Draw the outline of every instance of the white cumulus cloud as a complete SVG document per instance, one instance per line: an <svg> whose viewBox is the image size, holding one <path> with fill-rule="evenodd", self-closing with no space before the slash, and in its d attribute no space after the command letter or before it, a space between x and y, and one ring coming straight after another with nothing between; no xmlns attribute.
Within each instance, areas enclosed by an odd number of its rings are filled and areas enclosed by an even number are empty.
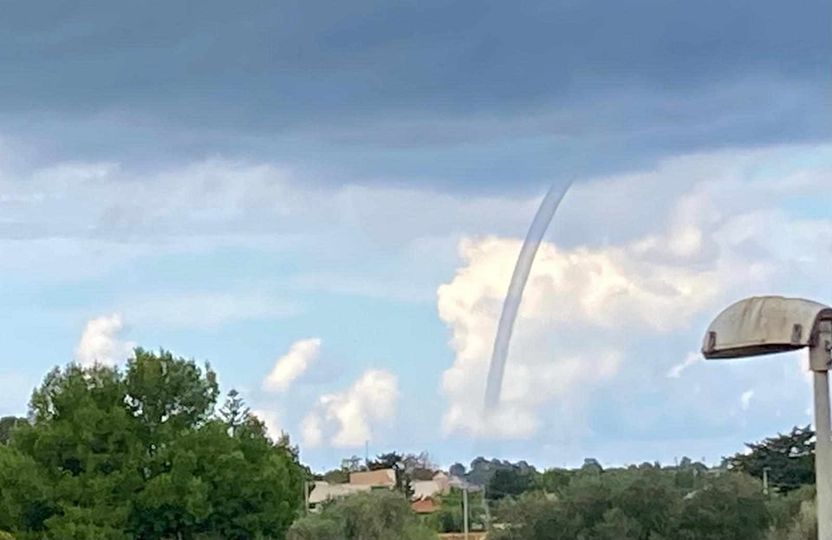
<svg viewBox="0 0 832 540"><path fill-rule="evenodd" d="M120 314L114 314L98 317L87 322L75 351L75 360L84 367L99 364L112 366L129 357L135 344L128 341L123 341L120 337L124 329L124 323Z"/></svg>
<svg viewBox="0 0 832 540"><path fill-rule="evenodd" d="M318 338L312 338L298 341L292 344L288 353L278 359L263 383L263 388L268 391L283 392L287 390L293 382L307 370L310 364L318 358L322 341Z"/></svg>
<svg viewBox="0 0 832 540"><path fill-rule="evenodd" d="M312 411L304 418L301 424L301 439L305 446L312 448L320 447L323 442L324 437L321 425L322 420L318 411Z"/></svg>
<svg viewBox="0 0 832 540"><path fill-rule="evenodd" d="M817 171L777 178L757 178L754 166L761 156L712 157L722 174L699 181L694 158L663 163L656 171L623 178L602 179L576 186L563 205L570 220L568 226L557 217L552 231L570 237L572 227L600 229L599 222L607 223L607 215L598 216L597 208L617 209L615 201L631 201L635 208L617 208L621 215L642 210L651 219L640 221L638 231L623 222L593 242L543 243L535 261L515 328L499 410L483 415L484 387L499 316L522 240L495 236L464 238L459 245L460 263L453 278L437 289L438 314L450 331L454 362L442 375L441 389L448 403L442 424L445 432L487 437L526 438L540 431L543 410L562 429L591 430L582 406L591 400L593 388L607 386L612 393L637 393L636 384L651 392L663 388L661 380L677 378L699 360L693 352L681 364L667 366L667 347L649 347L659 340L675 339L686 349L698 345L708 319L732 301L753 294L809 295L825 279L818 270L832 260L832 221L805 217L781 208L785 196L804 201L825 181ZM663 191L661 204L627 196L634 190L648 193ZM662 183L669 177L687 178L672 190Z"/></svg>
<svg viewBox="0 0 832 540"><path fill-rule="evenodd" d="M382 370L368 370L345 391L321 396L313 409L302 422L301 428L303 443L311 447L319 446L325 442L332 446L341 448L362 446L367 440L372 440L375 434L375 428L390 422L395 417L400 393L397 378L392 373Z"/></svg>
<svg viewBox="0 0 832 540"><path fill-rule="evenodd" d="M280 414L273 410L257 409L251 411L253 415L257 417L265 426L268 434L272 439L276 439L280 436L282 431L281 429Z"/></svg>
<svg viewBox="0 0 832 540"><path fill-rule="evenodd" d="M611 323L610 314L600 309L605 301L602 296L616 297L621 275L608 261L592 255L561 253L549 244L542 246L537 265L529 281L512 345L512 354L505 373L501 404L497 410L483 415L484 388L496 326L506 288L519 248L519 241L491 238L463 241L460 250L465 263L451 282L438 288L438 306L440 318L452 329L452 346L457 354L454 363L442 376L442 389L450 403L443 420L445 433L461 432L469 435L512 438L532 435L540 427L537 413L540 407L556 398L568 418L583 401L580 397L590 386L615 374L621 359L617 351L591 342L567 344L561 343L556 354L549 341L551 334L545 323L567 322L570 317L605 324Z"/></svg>

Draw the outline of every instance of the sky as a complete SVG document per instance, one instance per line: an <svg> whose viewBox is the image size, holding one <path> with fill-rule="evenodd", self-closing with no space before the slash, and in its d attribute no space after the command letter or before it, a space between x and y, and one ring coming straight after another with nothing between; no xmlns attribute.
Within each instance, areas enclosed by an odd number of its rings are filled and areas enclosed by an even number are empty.
<svg viewBox="0 0 832 540"><path fill-rule="evenodd" d="M215 368L224 391L236 388L274 433L288 432L313 469L331 468L352 454L426 450L444 465L482 455L531 461L541 467L578 465L588 456L607 464L670 461L685 455L715 463L753 440L811 422L809 378L800 355L705 364L697 353L708 321L729 303L753 294L797 295L832 303L832 145L828 25L832 8L826 0L786 3L773 0L531 0L519 4L486 0L217 2L58 2L43 5L5 0L0 27L0 320L0 414L26 414L28 398L50 368L69 363L123 365L133 347L164 348ZM574 181L540 249L518 317L499 411L482 415L486 371L503 298L524 235L548 186Z"/></svg>

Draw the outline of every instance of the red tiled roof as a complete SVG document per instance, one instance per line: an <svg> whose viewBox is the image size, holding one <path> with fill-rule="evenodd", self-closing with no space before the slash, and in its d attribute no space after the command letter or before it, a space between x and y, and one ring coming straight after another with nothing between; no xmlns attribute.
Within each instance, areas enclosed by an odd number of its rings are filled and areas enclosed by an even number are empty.
<svg viewBox="0 0 832 540"><path fill-rule="evenodd" d="M438 508L433 499L429 498L424 498L412 502L411 507L414 512L418 514L426 514L435 512Z"/></svg>

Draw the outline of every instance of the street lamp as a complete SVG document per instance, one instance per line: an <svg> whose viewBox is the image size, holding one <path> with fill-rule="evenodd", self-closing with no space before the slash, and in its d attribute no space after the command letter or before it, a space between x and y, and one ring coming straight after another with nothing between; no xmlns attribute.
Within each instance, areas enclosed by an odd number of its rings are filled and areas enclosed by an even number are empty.
<svg viewBox="0 0 832 540"><path fill-rule="evenodd" d="M814 408L816 431L815 463L817 500L818 540L832 540L832 435L830 423L830 404L828 374L832 360L832 308L809 300L769 296L748 298L732 305L719 314L709 327L703 342L702 353L706 359L729 359L781 353L809 347L809 364L814 380Z"/></svg>

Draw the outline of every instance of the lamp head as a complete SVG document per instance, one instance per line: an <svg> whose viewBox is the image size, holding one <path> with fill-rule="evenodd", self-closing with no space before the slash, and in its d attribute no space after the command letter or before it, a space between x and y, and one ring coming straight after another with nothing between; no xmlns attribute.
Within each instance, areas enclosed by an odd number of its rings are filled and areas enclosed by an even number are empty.
<svg viewBox="0 0 832 540"><path fill-rule="evenodd" d="M809 300L776 296L764 296L748 298L732 305L719 314L709 327L703 340L702 353L706 359L726 359L747 357L786 352L804 348L812 344L815 337L818 321L832 319L832 308Z"/></svg>

